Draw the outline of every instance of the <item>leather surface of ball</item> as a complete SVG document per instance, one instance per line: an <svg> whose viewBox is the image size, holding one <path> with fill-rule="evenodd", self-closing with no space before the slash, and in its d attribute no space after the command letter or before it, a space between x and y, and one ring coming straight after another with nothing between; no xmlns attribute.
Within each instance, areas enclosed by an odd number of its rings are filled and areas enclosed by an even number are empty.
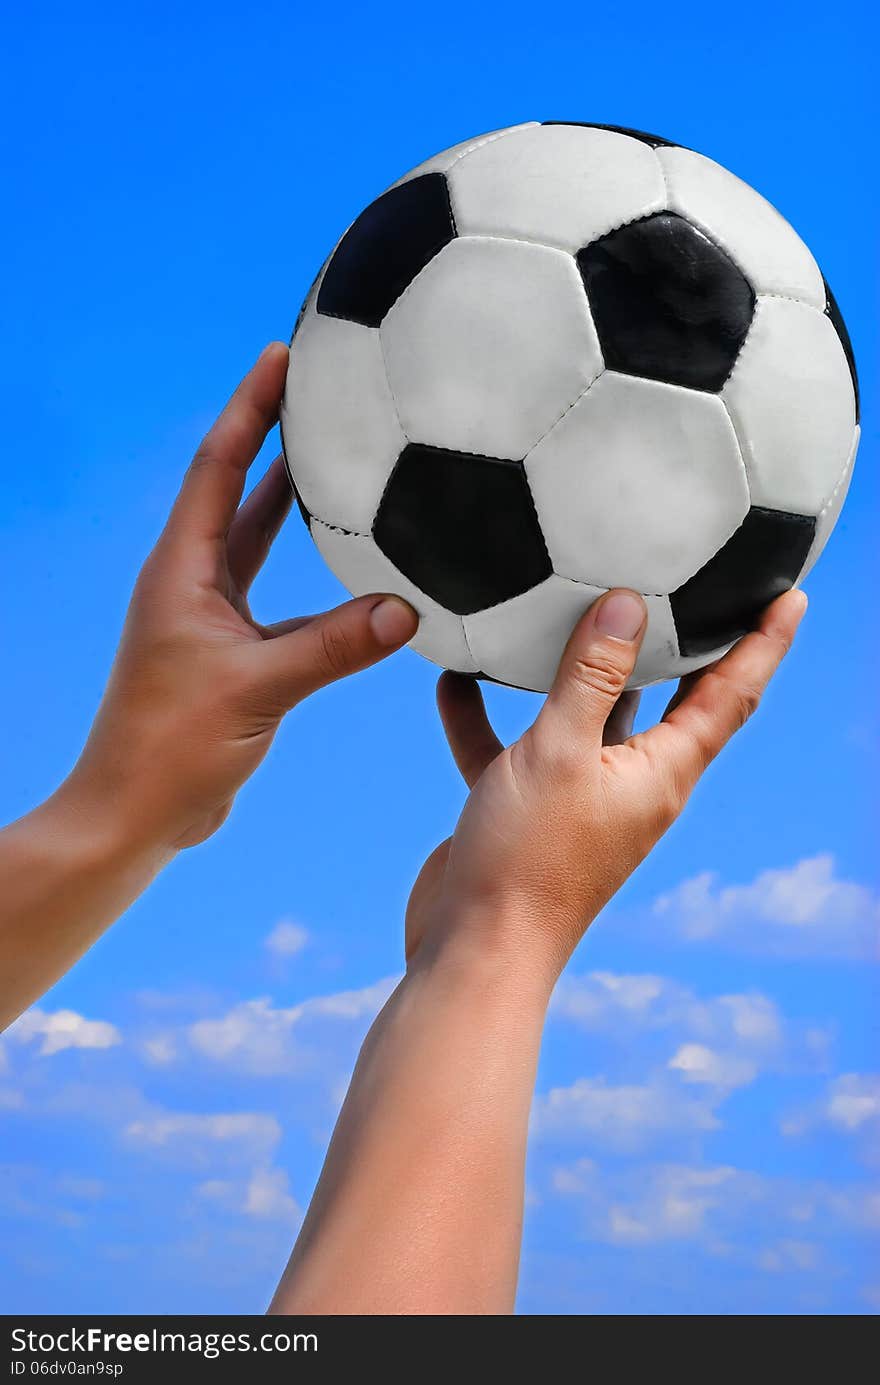
<svg viewBox="0 0 880 1385"><path fill-rule="evenodd" d="M831 534L845 497L859 440L857 375L843 318L811 253L784 218L756 191L708 157L642 131L553 122L527 124L483 135L427 160L375 200L342 236L303 304L294 334L281 420L285 459L310 531L323 557L352 594L393 591L410 601L421 617L413 647L440 666L546 692L574 623L609 586L628 586L645 594L648 627L631 687L678 677L715 659L747 630L767 601L805 578Z"/></svg>

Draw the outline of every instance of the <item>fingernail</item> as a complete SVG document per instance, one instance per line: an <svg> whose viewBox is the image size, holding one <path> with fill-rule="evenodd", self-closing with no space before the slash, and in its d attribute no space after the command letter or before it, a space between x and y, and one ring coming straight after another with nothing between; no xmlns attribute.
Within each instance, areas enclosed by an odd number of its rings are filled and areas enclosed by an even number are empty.
<svg viewBox="0 0 880 1385"><path fill-rule="evenodd" d="M596 629L601 633L623 641L633 641L638 634L645 620L646 609L642 598L628 591L617 591L605 598L602 602L596 617Z"/></svg>
<svg viewBox="0 0 880 1385"><path fill-rule="evenodd" d="M413 636L418 625L418 618L413 608L401 599L393 597L386 597L370 610L369 620L372 631L378 643L383 646L390 647L401 644Z"/></svg>
<svg viewBox="0 0 880 1385"><path fill-rule="evenodd" d="M808 607L808 599L807 595L803 590L798 588L793 590L793 597L799 599L799 604L800 608L798 612L798 621L802 618Z"/></svg>

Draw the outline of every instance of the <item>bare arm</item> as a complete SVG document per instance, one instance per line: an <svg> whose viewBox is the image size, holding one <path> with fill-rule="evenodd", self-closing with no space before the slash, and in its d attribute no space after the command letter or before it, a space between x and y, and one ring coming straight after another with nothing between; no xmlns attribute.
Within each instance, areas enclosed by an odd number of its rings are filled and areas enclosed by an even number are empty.
<svg viewBox="0 0 880 1385"><path fill-rule="evenodd" d="M394 598L364 597L323 615L263 627L251 616L246 593L290 507L291 492L279 457L244 504L240 505L247 470L276 420L286 372L287 348L276 342L266 349L202 444L188 472L167 525L138 579L106 693L83 753L68 779L48 802L0 833L0 1029L53 984L127 907L178 850L205 840L225 820L237 790L264 758L284 713L315 689L378 660L413 636L417 618L407 605Z"/></svg>
<svg viewBox="0 0 880 1385"><path fill-rule="evenodd" d="M657 727L631 736L634 698L620 695L634 664L645 618L621 592L597 602L571 637L555 685L533 727L506 751L490 729L475 682L444 674L440 705L454 755L472 791L454 834L431 855L414 888L407 920L409 970L365 1041L306 1221L270 1312L495 1314L512 1311L519 1255L527 1125L542 1027L552 987L584 930L677 816L702 771L753 710L794 635L806 602L800 593L783 596L767 610L760 626L718 665L686 680Z"/></svg>
<svg viewBox="0 0 880 1385"><path fill-rule="evenodd" d="M507 968L446 954L414 965L380 1014L363 1046L320 1181L292 1257L271 1308L271 1312L368 1314L509 1313L515 1292L521 1230L524 1162L529 1109L547 997L540 985L521 984Z"/></svg>

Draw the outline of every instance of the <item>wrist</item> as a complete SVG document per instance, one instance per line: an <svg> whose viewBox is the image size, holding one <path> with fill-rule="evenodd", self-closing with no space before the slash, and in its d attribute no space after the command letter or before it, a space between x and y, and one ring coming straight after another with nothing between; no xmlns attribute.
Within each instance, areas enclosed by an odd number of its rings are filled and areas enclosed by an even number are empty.
<svg viewBox="0 0 880 1385"><path fill-rule="evenodd" d="M110 870L129 867L141 873L156 874L177 854L147 829L145 823L118 801L114 794L90 783L88 776L75 769L51 798L37 810L49 832L49 837L73 862L91 870Z"/></svg>
<svg viewBox="0 0 880 1385"><path fill-rule="evenodd" d="M510 907L501 910L472 905L444 908L441 902L436 927L431 928L410 964L407 975L429 976L457 991L471 994L475 1003L515 1008L521 1015L543 1019L553 990L566 959L545 924Z"/></svg>

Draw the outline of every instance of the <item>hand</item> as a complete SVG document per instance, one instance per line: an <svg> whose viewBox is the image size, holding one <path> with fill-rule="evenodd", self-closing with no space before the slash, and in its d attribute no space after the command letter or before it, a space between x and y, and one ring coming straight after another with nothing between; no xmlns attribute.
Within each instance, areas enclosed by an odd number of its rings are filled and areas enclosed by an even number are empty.
<svg viewBox="0 0 880 1385"><path fill-rule="evenodd" d="M588 925L681 812L700 775L757 706L765 688L791 643L807 603L802 591L787 592L768 607L758 627L715 664L682 680L660 723L645 733L631 735L638 695L622 692L635 664L646 621L645 603L636 594L617 590L600 598L578 624L564 653L554 685L535 722L516 743L505 750L491 729L476 680L444 673L438 687L439 708L452 753L471 792L452 838L442 843L428 859L414 886L407 915L407 960L459 945L515 961L519 956L544 990L552 985Z"/></svg>
<svg viewBox="0 0 880 1385"><path fill-rule="evenodd" d="M317 688L374 663L413 637L418 622L413 610L397 598L368 595L327 613L263 627L250 613L247 593L291 505L291 489L279 456L244 504L239 507L247 470L277 418L288 360L287 347L277 342L267 347L197 451L162 535L139 576L105 696L85 748L61 795L83 816L104 821L109 813L130 839L171 851L203 841L225 820L237 790L263 760L284 713Z"/></svg>

